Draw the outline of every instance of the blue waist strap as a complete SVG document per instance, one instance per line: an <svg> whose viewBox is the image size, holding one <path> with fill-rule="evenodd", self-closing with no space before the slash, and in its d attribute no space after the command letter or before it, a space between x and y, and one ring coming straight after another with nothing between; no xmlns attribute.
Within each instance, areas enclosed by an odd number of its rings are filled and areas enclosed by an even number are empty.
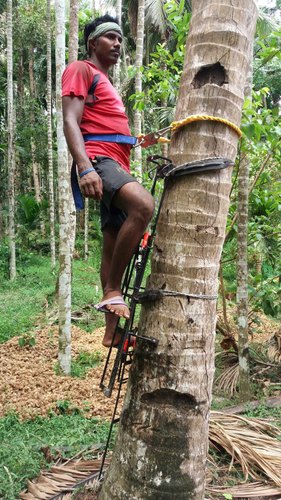
<svg viewBox="0 0 281 500"><path fill-rule="evenodd" d="M123 144L135 145L138 141L137 137L123 135L121 134L85 134L83 137L85 142L90 141L111 142L113 142Z"/></svg>
<svg viewBox="0 0 281 500"><path fill-rule="evenodd" d="M75 206L77 211L83 210L84 206L83 198L80 189L77 177L76 169L76 165L73 161L71 171L71 185Z"/></svg>

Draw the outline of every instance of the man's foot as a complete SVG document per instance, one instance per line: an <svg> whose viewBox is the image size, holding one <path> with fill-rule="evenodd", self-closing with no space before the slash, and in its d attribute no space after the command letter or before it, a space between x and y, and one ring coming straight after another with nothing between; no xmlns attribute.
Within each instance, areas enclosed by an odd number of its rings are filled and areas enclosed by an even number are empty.
<svg viewBox="0 0 281 500"><path fill-rule="evenodd" d="M103 346L104 346L108 348L112 346L112 347L118 347L118 346L122 339L122 334L119 330L118 326L113 327L113 329L108 327L106 324L106 328L104 337L102 342ZM114 335L114 340L112 345L112 341Z"/></svg>
<svg viewBox="0 0 281 500"><path fill-rule="evenodd" d="M101 302L94 306L98 311L103 312L109 312L114 314L119 317L124 317L125 319L129 319L130 315L129 309L120 293L121 292L112 291L105 294Z"/></svg>

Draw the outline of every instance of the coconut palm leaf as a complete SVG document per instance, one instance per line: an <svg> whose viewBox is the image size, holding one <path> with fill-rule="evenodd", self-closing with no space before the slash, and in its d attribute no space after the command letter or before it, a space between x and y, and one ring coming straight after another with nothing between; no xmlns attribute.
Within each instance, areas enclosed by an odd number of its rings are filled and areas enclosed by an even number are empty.
<svg viewBox="0 0 281 500"><path fill-rule="evenodd" d="M281 478L280 474L281 466L281 442L276 438L280 437L280 429L261 419L246 418L238 415L225 414L221 412L212 412L210 423L209 436L211 444L218 449L222 449L230 455L231 459L229 471L235 463L240 465L246 481L250 477L259 481L262 475L271 481L277 486L281 488Z"/></svg>
<svg viewBox="0 0 281 500"><path fill-rule="evenodd" d="M154 26L155 28L162 36L165 35L167 24L166 17L164 9L164 0L146 0L146 21L150 26Z"/></svg>
<svg viewBox="0 0 281 500"><path fill-rule="evenodd" d="M74 490L84 484L97 483L97 477L98 477L101 464L101 458L97 456L97 459L91 460L71 460L52 467L50 470L43 471L38 478L32 481L28 481L27 486L27 491L20 493L20 500L36 500L40 499L45 500L50 500L53 498L66 498L65 494ZM104 466L108 467L108 460Z"/></svg>
<svg viewBox="0 0 281 500"><path fill-rule="evenodd" d="M270 484L266 485L260 482L252 482L254 483L244 484L229 488L221 487L207 487L207 491L212 494L216 494L227 496L234 498L248 498L246 499L255 498L261 498L265 499L268 497L273 498L280 499L281 495L281 488L277 488Z"/></svg>

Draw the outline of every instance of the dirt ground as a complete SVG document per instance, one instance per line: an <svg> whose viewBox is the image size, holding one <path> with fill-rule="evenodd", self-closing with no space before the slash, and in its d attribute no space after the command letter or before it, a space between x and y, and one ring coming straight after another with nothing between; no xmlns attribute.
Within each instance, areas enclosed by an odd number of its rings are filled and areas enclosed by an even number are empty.
<svg viewBox="0 0 281 500"><path fill-rule="evenodd" d="M108 350L102 346L103 328L98 329L93 333L88 333L73 325L72 332L72 351L74 359L80 351L99 352L101 356L101 364L97 367L89 369L85 378L78 378L56 375L58 336L58 327L47 327L36 331L36 343L34 347L20 347L16 336L0 346L0 417L14 410L22 418L31 418L37 416L47 416L50 410L57 411L56 406L58 401L70 401L72 406L82 410L89 409L86 414L89 417L99 417L110 421L112 415L115 399L115 391L110 399L103 394L99 387L104 365Z"/></svg>
<svg viewBox="0 0 281 500"><path fill-rule="evenodd" d="M35 332L36 338L36 343L34 347L20 347L16 336L0 346L0 417L13 410L22 418L31 418L38 415L47 416L50 410L57 411L56 405L58 401L70 401L72 406L82 410L89 409L86 414L89 417L99 417L110 421L113 411L116 393L114 390L111 399L104 396L99 386L104 364L108 350L102 346L103 327L91 333L86 332L75 326L72 327L72 352L74 359L79 352L86 351L92 352L96 351L100 352L101 363L98 367L89 369L85 378L78 378L56 375L58 336L58 327L54 326L39 329ZM253 342L263 343L279 329L278 324L263 315L260 318L261 324L255 327Z"/></svg>

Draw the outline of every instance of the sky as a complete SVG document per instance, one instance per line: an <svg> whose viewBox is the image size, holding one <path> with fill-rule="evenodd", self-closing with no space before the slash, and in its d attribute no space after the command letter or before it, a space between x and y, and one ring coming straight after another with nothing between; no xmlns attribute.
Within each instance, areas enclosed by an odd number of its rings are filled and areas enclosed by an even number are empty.
<svg viewBox="0 0 281 500"><path fill-rule="evenodd" d="M276 3L276 1L274 0L255 0L257 1L257 5L260 7L265 7L265 6L270 8L275 7Z"/></svg>

